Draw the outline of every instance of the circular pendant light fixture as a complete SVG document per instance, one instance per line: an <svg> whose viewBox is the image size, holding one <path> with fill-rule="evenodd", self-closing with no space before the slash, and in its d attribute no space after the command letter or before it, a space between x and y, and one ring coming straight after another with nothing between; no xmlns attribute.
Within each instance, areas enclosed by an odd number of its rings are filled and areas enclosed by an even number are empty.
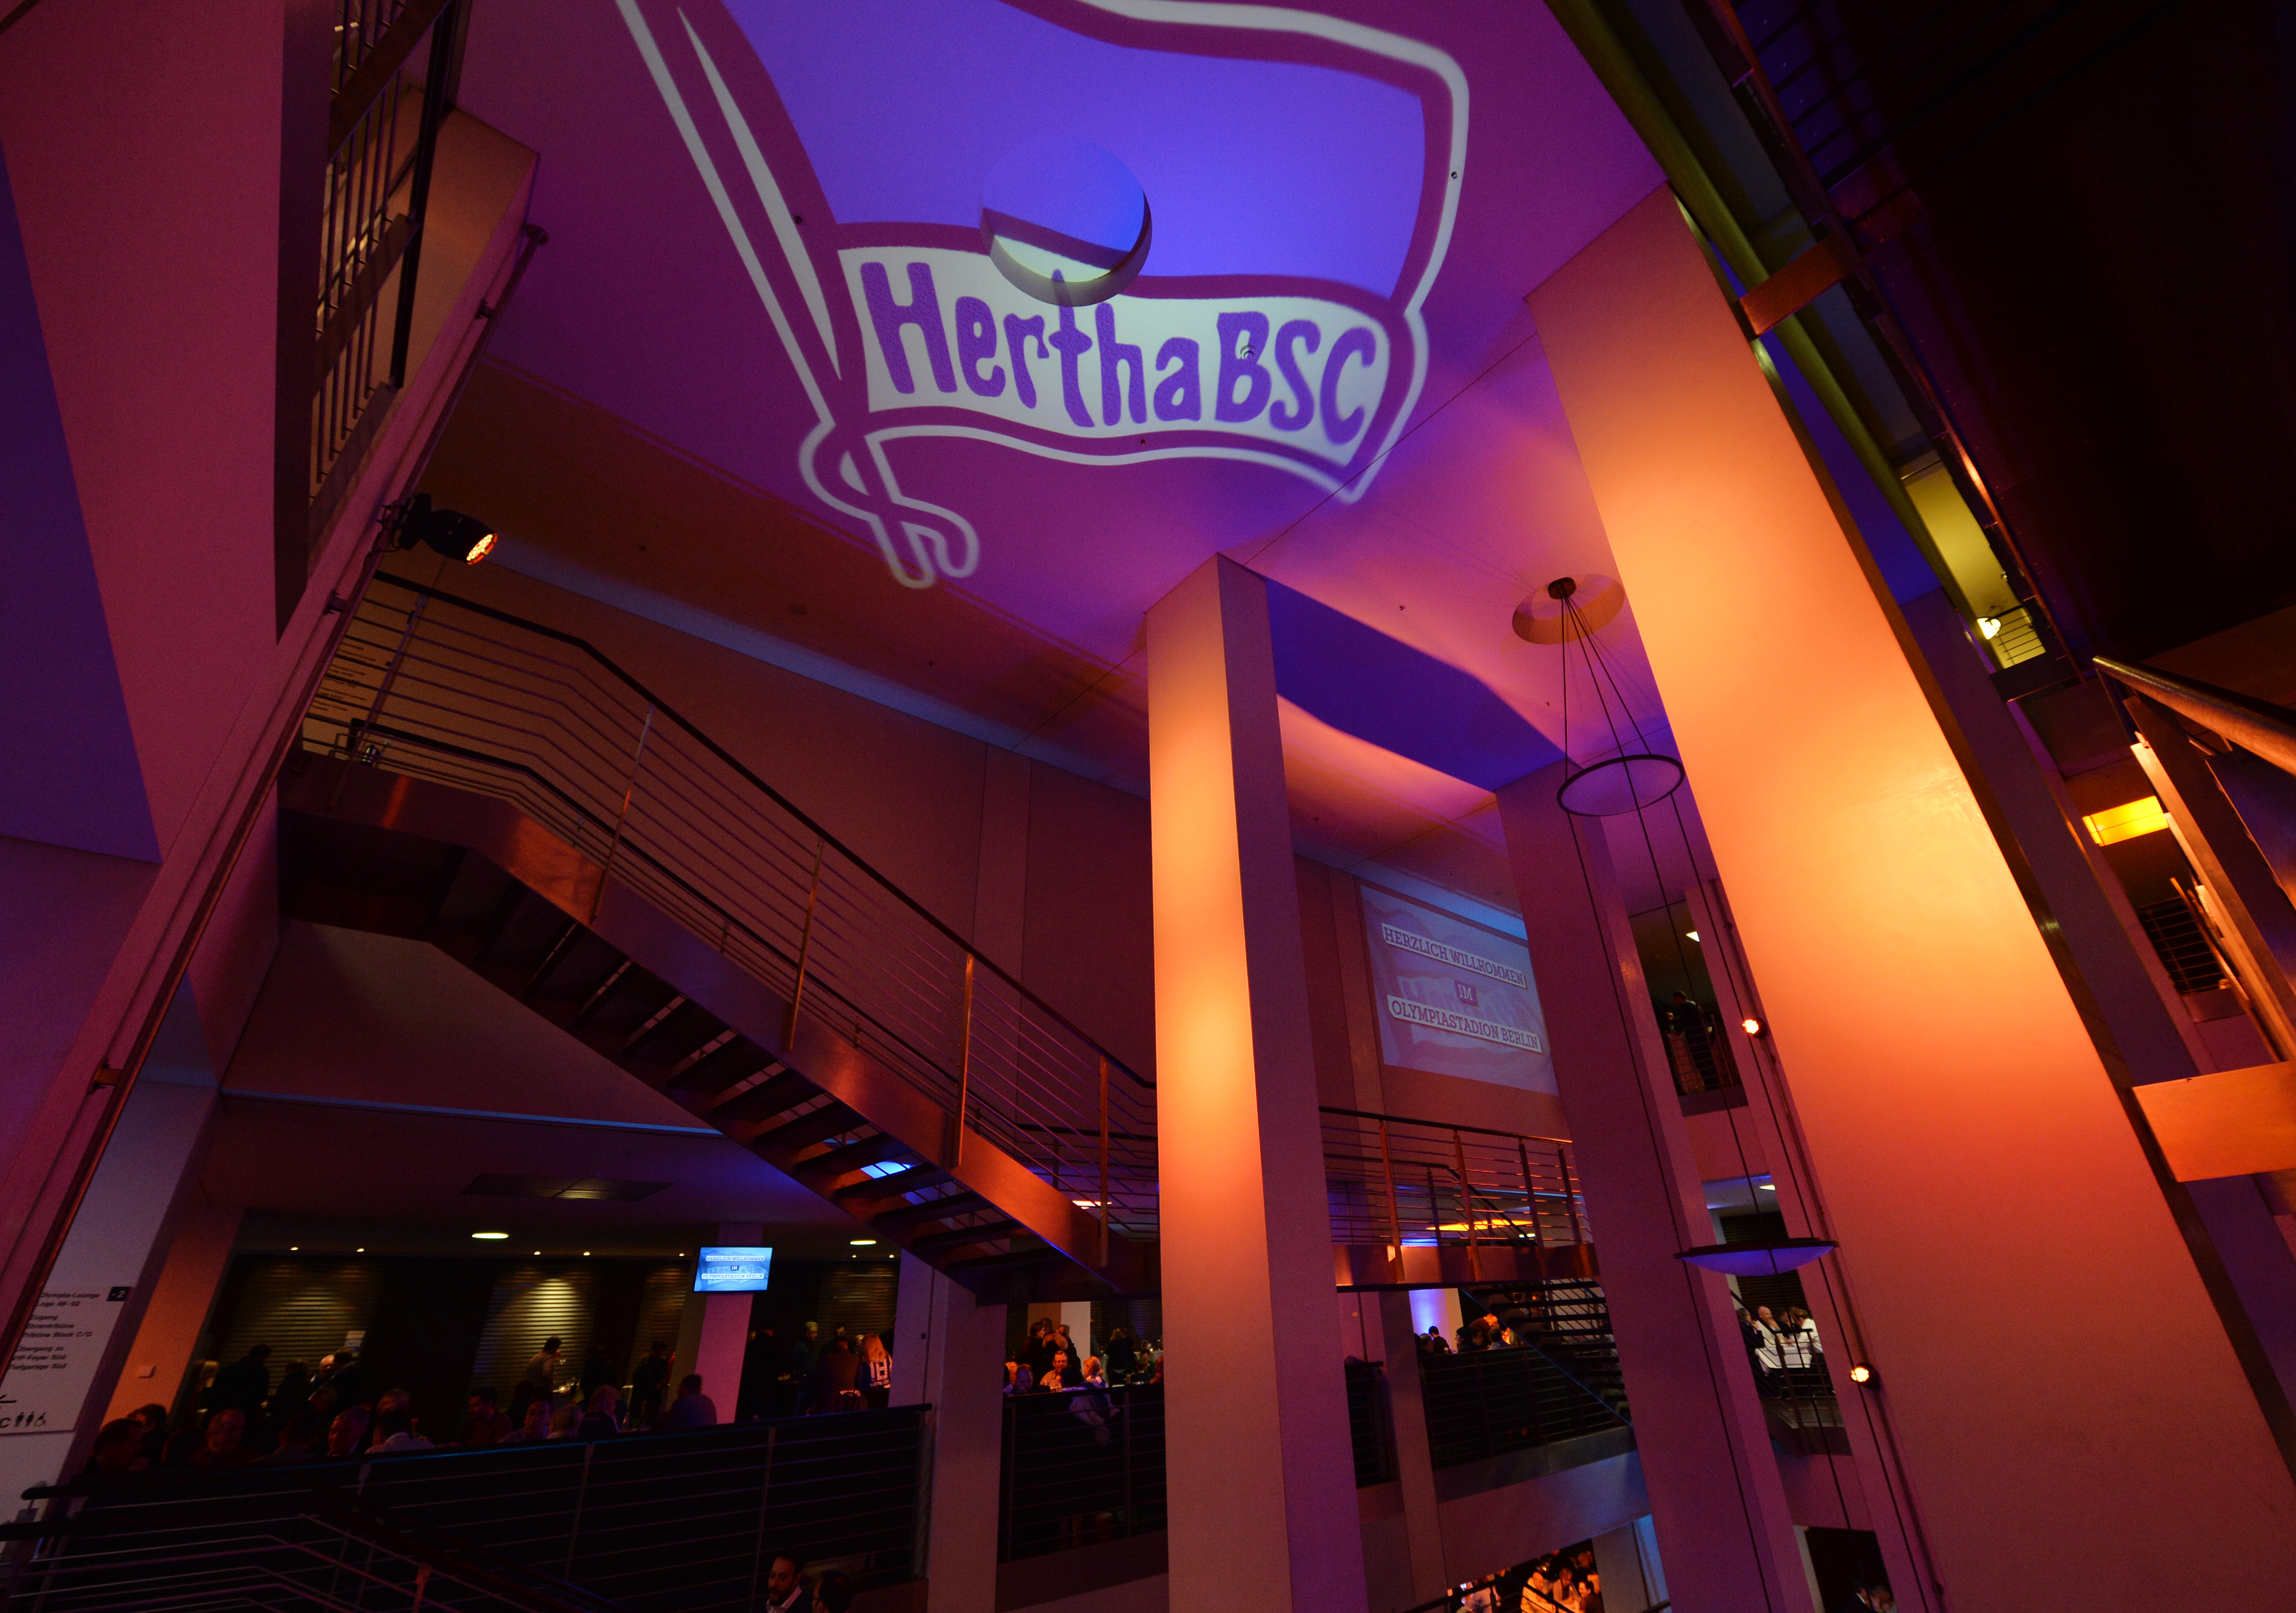
<svg viewBox="0 0 2296 1613"><path fill-rule="evenodd" d="M1832 1240L1808 1237L1748 1240L1695 1247L1677 1253L1676 1258L1702 1268L1734 1276L1774 1276L1799 1269L1834 1251L1839 1245Z"/></svg>

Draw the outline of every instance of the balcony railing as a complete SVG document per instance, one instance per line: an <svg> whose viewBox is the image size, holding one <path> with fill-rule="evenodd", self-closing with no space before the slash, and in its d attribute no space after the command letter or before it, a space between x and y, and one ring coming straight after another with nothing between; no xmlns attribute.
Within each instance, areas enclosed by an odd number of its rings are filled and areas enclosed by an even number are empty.
<svg viewBox="0 0 2296 1613"><path fill-rule="evenodd" d="M1433 1465L1438 1469L1628 1426L1625 1417L1545 1348L1519 1345L1450 1355L1427 1355L1421 1358L1423 1395Z"/></svg>
<svg viewBox="0 0 2296 1613"><path fill-rule="evenodd" d="M1392 1277L1410 1281L1439 1278L1456 1265L1456 1280L1476 1281L1526 1276L1521 1257L1574 1255L1592 1240L1568 1142L1559 1139L1328 1107L1321 1114L1334 1245L1381 1252ZM1379 1280L1375 1269L1353 1273L1361 1282Z"/></svg>
<svg viewBox="0 0 2296 1613"><path fill-rule="evenodd" d="M635 1613L751 1608L763 1584L764 1549L796 1551L810 1564L845 1568L865 1586L911 1578L919 1523L922 1408L908 1407L671 1434L397 1454L370 1460L121 1476L29 1493L50 1503L48 1521L0 1527L0 1539L49 1535L15 1569L7 1606L63 1613L76 1609L274 1605L199 1599L211 1575L292 1576L344 1545L341 1505L314 1510L314 1494L332 1494L365 1509L406 1540L454 1552L459 1564L494 1574L493 1595L512 1581L567 1600L571 1585ZM333 1608L407 1604L356 1599L348 1577ZM390 1550L419 1565L421 1553L387 1542ZM398 1569L374 1567L371 1572L388 1581Z"/></svg>

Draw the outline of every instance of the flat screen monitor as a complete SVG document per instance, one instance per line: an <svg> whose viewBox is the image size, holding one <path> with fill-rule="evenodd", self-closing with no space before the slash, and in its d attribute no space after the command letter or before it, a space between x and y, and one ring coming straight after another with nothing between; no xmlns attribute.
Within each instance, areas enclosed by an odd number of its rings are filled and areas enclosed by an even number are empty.
<svg viewBox="0 0 2296 1613"><path fill-rule="evenodd" d="M693 1291L704 1294L763 1291L767 1289L773 1249L766 1247L704 1247L700 1249Z"/></svg>

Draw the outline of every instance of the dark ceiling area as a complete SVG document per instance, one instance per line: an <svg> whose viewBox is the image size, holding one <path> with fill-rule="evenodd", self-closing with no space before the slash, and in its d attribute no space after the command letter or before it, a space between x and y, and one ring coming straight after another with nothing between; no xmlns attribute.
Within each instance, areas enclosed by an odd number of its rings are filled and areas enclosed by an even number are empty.
<svg viewBox="0 0 2296 1613"><path fill-rule="evenodd" d="M2284 480L2296 425L2296 250L2292 250L2296 124L2288 86L2296 54L2296 9L2258 0L2184 5L2144 0L1755 0L1734 13L1808 168L1865 250L1882 324L1890 323L1992 495L2010 541L2072 651L2143 659L2296 601L2296 551ZM1718 0L1685 0L1711 43L1727 27ZM1753 86L1739 80L1739 104L1759 118Z"/></svg>

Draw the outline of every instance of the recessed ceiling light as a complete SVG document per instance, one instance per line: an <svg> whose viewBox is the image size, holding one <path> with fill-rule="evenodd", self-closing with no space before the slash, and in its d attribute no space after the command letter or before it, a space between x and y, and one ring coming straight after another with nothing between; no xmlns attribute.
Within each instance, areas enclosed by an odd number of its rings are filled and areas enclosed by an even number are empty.
<svg viewBox="0 0 2296 1613"><path fill-rule="evenodd" d="M1701 938L1695 929L1692 929L1685 932L1687 938L1695 943L1700 942Z"/></svg>
<svg viewBox="0 0 2296 1613"><path fill-rule="evenodd" d="M355 1252L366 1252L365 1246L358 1246Z"/></svg>
<svg viewBox="0 0 2296 1613"><path fill-rule="evenodd" d="M589 1257L591 1255L591 1251L584 1250L582 1254L584 1257Z"/></svg>
<svg viewBox="0 0 2296 1613"><path fill-rule="evenodd" d="M877 1243L877 1240L867 1238L849 1240L850 1244L855 1247L873 1247Z"/></svg>
<svg viewBox="0 0 2296 1613"><path fill-rule="evenodd" d="M295 1252L299 1250L299 1246L291 1246L291 1252Z"/></svg>
<svg viewBox="0 0 2296 1613"><path fill-rule="evenodd" d="M507 1232L497 1231L478 1231L470 1234L474 1240L505 1240L508 1236Z"/></svg>

